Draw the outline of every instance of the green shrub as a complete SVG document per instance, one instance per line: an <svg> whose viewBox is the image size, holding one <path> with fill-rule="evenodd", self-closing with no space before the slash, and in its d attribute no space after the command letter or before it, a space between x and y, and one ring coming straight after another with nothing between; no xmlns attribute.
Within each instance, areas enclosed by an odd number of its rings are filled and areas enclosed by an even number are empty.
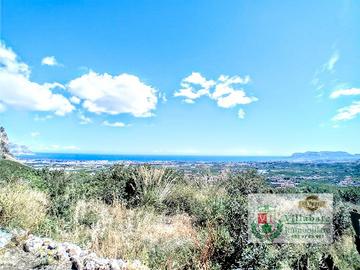
<svg viewBox="0 0 360 270"><path fill-rule="evenodd" d="M74 204L80 199L87 197L92 194L91 185L92 176L82 173L68 173L64 171L60 170L49 170L43 169L39 174L41 177L42 181L37 183L37 188L47 193L48 194L50 203L49 208L49 214L57 218L62 218L69 219L71 214L70 212Z"/></svg>
<svg viewBox="0 0 360 270"><path fill-rule="evenodd" d="M171 192L167 195L163 201L164 209L165 213L170 215L176 213L187 213L195 216L202 211L203 205L208 196L208 188L203 188L201 189L195 185L191 183L176 183L173 187Z"/></svg>
<svg viewBox="0 0 360 270"><path fill-rule="evenodd" d="M98 197L106 203L111 204L116 201L120 201L131 207L146 205L152 205L160 208L162 203L173 189L173 187L180 178L180 175L173 170L170 169L158 168L147 166L142 166L132 167L121 165L115 165L107 171L102 171L95 176L94 183L96 183L96 188L94 188L94 195Z"/></svg>
<svg viewBox="0 0 360 270"><path fill-rule="evenodd" d="M238 173L234 173L230 174L228 178L224 184L229 195L230 196L236 196L239 194L248 195L246 194L254 193L271 192L272 190L268 185L265 180L262 176L258 174L256 170L248 170Z"/></svg>

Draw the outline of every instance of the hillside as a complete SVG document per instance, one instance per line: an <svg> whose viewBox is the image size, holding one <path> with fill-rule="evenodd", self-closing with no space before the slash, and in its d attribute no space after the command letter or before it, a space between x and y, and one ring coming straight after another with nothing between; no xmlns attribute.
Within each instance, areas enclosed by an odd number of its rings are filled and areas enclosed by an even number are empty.
<svg viewBox="0 0 360 270"><path fill-rule="evenodd" d="M39 177L37 174L36 170L32 168L13 160L0 159L0 182L7 182L21 179L25 179L31 181L36 181Z"/></svg>

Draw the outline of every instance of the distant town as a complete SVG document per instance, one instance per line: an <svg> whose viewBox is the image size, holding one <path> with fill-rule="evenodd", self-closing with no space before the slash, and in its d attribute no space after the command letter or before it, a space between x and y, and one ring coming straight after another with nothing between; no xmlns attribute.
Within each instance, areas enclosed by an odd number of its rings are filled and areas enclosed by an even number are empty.
<svg viewBox="0 0 360 270"><path fill-rule="evenodd" d="M335 184L341 186L360 186L360 159L331 160L310 160L268 161L225 162L203 161L148 161L144 162L140 161L121 161L99 160L73 160L39 159L25 158L27 159L20 159L23 163L37 169L47 168L51 170L80 171L93 172L107 168L115 164L121 164L129 166L149 165L163 167L169 167L177 169L181 171L186 175L190 177L195 174L210 178L220 177L229 172L236 172L251 169L257 170L273 187L294 187L306 182L327 183Z"/></svg>

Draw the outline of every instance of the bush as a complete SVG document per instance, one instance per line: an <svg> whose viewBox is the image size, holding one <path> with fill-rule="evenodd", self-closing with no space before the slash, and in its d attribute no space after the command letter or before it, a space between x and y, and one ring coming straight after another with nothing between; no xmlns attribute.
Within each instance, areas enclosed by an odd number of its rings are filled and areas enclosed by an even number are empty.
<svg viewBox="0 0 360 270"><path fill-rule="evenodd" d="M48 203L47 197L44 193L30 189L27 185L21 184L8 184L0 188L0 225L4 227L13 228L20 228L30 230L36 229L39 224L44 220Z"/></svg>
<svg viewBox="0 0 360 270"><path fill-rule="evenodd" d="M161 204L173 189L174 184L180 179L179 174L170 169L158 168L147 166L132 167L121 165L115 165L107 171L103 171L97 174L94 179L95 187L92 197L97 197L106 203L110 205L116 201L120 201L128 206L133 207L147 205L152 205L157 207L161 207Z"/></svg>
<svg viewBox="0 0 360 270"><path fill-rule="evenodd" d="M163 206L166 214L170 215L176 213L185 213L196 216L201 214L203 212L203 208L206 201L211 192L209 186L200 188L192 183L176 183L172 188L172 189L164 199L163 202Z"/></svg>
<svg viewBox="0 0 360 270"><path fill-rule="evenodd" d="M236 196L240 194L245 195L252 193L270 192L272 190L268 185L265 180L262 176L258 174L256 170L247 170L240 173L234 173L230 174L228 178L224 184L229 195L230 196Z"/></svg>
<svg viewBox="0 0 360 270"><path fill-rule="evenodd" d="M45 169L38 174L41 176L41 181L38 181L35 186L38 189L47 193L50 201L48 213L55 218L64 218L69 220L72 208L78 200L93 196L92 178L89 174L83 173L68 173L62 170L54 170L52 171Z"/></svg>

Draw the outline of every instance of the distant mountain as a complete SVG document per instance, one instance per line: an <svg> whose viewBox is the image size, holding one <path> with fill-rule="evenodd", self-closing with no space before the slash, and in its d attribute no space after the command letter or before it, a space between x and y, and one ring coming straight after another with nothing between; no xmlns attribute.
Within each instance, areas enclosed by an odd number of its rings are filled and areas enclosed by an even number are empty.
<svg viewBox="0 0 360 270"><path fill-rule="evenodd" d="M11 154L15 156L24 155L34 155L34 154L28 147L24 145L20 145L12 143L9 143L9 150Z"/></svg>
<svg viewBox="0 0 360 270"><path fill-rule="evenodd" d="M355 155L342 151L321 151L317 152L311 151L306 151L308 152L300 153L296 153L292 154L290 158L296 160L341 160L356 159L360 159L360 154L355 154Z"/></svg>

